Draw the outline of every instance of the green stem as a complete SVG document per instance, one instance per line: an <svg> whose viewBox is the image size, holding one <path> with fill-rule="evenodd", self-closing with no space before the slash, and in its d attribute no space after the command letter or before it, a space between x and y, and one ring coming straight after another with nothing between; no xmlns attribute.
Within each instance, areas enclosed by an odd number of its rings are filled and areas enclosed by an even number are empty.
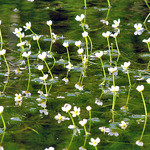
<svg viewBox="0 0 150 150"><path fill-rule="evenodd" d="M86 137L85 135L84 146L82 147L85 147L87 139L87 131L85 126L84 124L84 129L85 133Z"/></svg>
<svg viewBox="0 0 150 150"><path fill-rule="evenodd" d="M130 87L131 87L131 82L129 72L127 67L127 71L128 79Z"/></svg>
<svg viewBox="0 0 150 150"><path fill-rule="evenodd" d="M108 36L107 40L109 51L110 61L110 65L111 67L112 60L110 47L109 38Z"/></svg>
<svg viewBox="0 0 150 150"><path fill-rule="evenodd" d="M112 112L112 118L114 124L114 116L115 106L116 96L116 92L113 92L113 99Z"/></svg>
<svg viewBox="0 0 150 150"><path fill-rule="evenodd" d="M120 56L120 52L117 40L116 36L115 39L115 41L118 53Z"/></svg>
<svg viewBox="0 0 150 150"><path fill-rule="evenodd" d="M28 82L27 91L29 91L30 82L31 78L31 72L29 60L29 57L27 57L28 64L29 70L29 78Z"/></svg>
<svg viewBox="0 0 150 150"><path fill-rule="evenodd" d="M107 1L109 8L111 7L110 2L109 0L107 0Z"/></svg>
<svg viewBox="0 0 150 150"><path fill-rule="evenodd" d="M92 41L89 35L88 36L91 46L91 55L92 53L93 46Z"/></svg>
<svg viewBox="0 0 150 150"><path fill-rule="evenodd" d="M10 74L10 71L8 63L6 59L5 54L3 56L8 70L8 74Z"/></svg>
<svg viewBox="0 0 150 150"><path fill-rule="evenodd" d="M88 55L88 42L87 37L85 37L86 45L86 49L87 59L87 61L89 56Z"/></svg>
<svg viewBox="0 0 150 150"><path fill-rule="evenodd" d="M52 83L49 88L48 93L49 93L52 87Z"/></svg>
<svg viewBox="0 0 150 150"><path fill-rule="evenodd" d="M31 28L30 31L33 33L31 34L35 34Z"/></svg>
<svg viewBox="0 0 150 150"><path fill-rule="evenodd" d="M52 32L51 25L50 27L49 25L50 31L51 40L50 49L50 53L52 49L52 47L53 42L51 41L53 41Z"/></svg>
<svg viewBox="0 0 150 150"><path fill-rule="evenodd" d="M47 89L46 80L44 80L45 88L46 94L48 94ZM44 77L44 73L41 69L41 71Z"/></svg>
<svg viewBox="0 0 150 150"><path fill-rule="evenodd" d="M113 79L113 86L115 86L115 77L114 73L112 73Z"/></svg>
<svg viewBox="0 0 150 150"><path fill-rule="evenodd" d="M150 52L150 47L149 43L147 43L149 52Z"/></svg>
<svg viewBox="0 0 150 150"><path fill-rule="evenodd" d="M97 146L95 146L95 150L97 150Z"/></svg>
<svg viewBox="0 0 150 150"><path fill-rule="evenodd" d="M1 51L3 46L3 41L1 29L0 28L0 32L1 44Z"/></svg>
<svg viewBox="0 0 150 150"><path fill-rule="evenodd" d="M126 104L127 107L129 101L131 88L130 86L128 93Z"/></svg>
<svg viewBox="0 0 150 150"><path fill-rule="evenodd" d="M145 129L147 120L147 110L144 98L142 91L141 93L140 91L141 95L142 98L145 111L145 120L142 133L140 139L141 142Z"/></svg>
<svg viewBox="0 0 150 150"><path fill-rule="evenodd" d="M150 7L147 1L148 0L144 0L148 8L150 9Z"/></svg>
<svg viewBox="0 0 150 150"><path fill-rule="evenodd" d="M75 133L74 135L75 131L75 128L72 135L72 137L68 146L67 150L69 150L70 147L74 138Z"/></svg>
<svg viewBox="0 0 150 150"><path fill-rule="evenodd" d="M70 57L68 47L66 47L68 56L68 62L70 62Z"/></svg>
<svg viewBox="0 0 150 150"><path fill-rule="evenodd" d="M85 14L84 20L84 24L86 24L86 19L87 9L85 7L84 16Z"/></svg>
<svg viewBox="0 0 150 150"><path fill-rule="evenodd" d="M51 71L45 59L44 60L44 61L50 74L53 81L53 79L54 79Z"/></svg>
<svg viewBox="0 0 150 150"><path fill-rule="evenodd" d="M101 56L100 59L103 70L104 76L104 81L106 79L106 75L104 66Z"/></svg>
<svg viewBox="0 0 150 150"><path fill-rule="evenodd" d="M89 110L89 120L90 118L89 127L89 133L91 130L91 110Z"/></svg>
<svg viewBox="0 0 150 150"><path fill-rule="evenodd" d="M2 113L0 114L4 127L4 132L6 130L6 126Z"/></svg>
<svg viewBox="0 0 150 150"><path fill-rule="evenodd" d="M87 0L84 0L85 10L87 8L86 1Z"/></svg>
<svg viewBox="0 0 150 150"><path fill-rule="evenodd" d="M38 38L37 40L37 44L40 52L41 52L41 49Z"/></svg>
<svg viewBox="0 0 150 150"><path fill-rule="evenodd" d="M74 128L75 130L75 123L73 118L70 112L68 112L69 115L72 121Z"/></svg>

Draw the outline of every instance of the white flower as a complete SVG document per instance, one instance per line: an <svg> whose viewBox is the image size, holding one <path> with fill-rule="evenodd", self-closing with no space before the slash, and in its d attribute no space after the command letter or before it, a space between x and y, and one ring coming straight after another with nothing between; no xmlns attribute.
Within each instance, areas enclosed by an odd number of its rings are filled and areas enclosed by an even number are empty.
<svg viewBox="0 0 150 150"><path fill-rule="evenodd" d="M82 34L82 35L85 39L88 35L88 32L84 31Z"/></svg>
<svg viewBox="0 0 150 150"><path fill-rule="evenodd" d="M95 138L97 139L91 138L91 142L89 142L90 145L97 146L100 141L100 138L99 137Z"/></svg>
<svg viewBox="0 0 150 150"><path fill-rule="evenodd" d="M70 113L71 113L73 117L79 116L80 114L80 106L78 109L75 105L74 107L74 111L70 111Z"/></svg>
<svg viewBox="0 0 150 150"><path fill-rule="evenodd" d="M47 55L47 53L46 52L42 52L42 54L39 54L38 57L39 59L44 60L45 60L45 59Z"/></svg>
<svg viewBox="0 0 150 150"><path fill-rule="evenodd" d="M150 20L146 21L149 22L150 22Z"/></svg>
<svg viewBox="0 0 150 150"><path fill-rule="evenodd" d="M65 118L66 117L62 116L59 112L58 115L55 116L55 119L59 121L57 122L60 123L60 122L65 120Z"/></svg>
<svg viewBox="0 0 150 150"><path fill-rule="evenodd" d="M122 70L127 70L130 65L130 61L126 62L123 63L125 64L120 66L124 69Z"/></svg>
<svg viewBox="0 0 150 150"><path fill-rule="evenodd" d="M4 150L4 147L0 146L0 150Z"/></svg>
<svg viewBox="0 0 150 150"><path fill-rule="evenodd" d="M113 136L113 135L117 137L118 135L119 137L119 133L115 131L110 131L108 134L108 135Z"/></svg>
<svg viewBox="0 0 150 150"><path fill-rule="evenodd" d="M85 108L89 111L92 109L91 106L88 106Z"/></svg>
<svg viewBox="0 0 150 150"><path fill-rule="evenodd" d="M25 52L21 55L24 57L29 57L31 53L31 51L27 51L29 52Z"/></svg>
<svg viewBox="0 0 150 150"><path fill-rule="evenodd" d="M78 150L88 150L84 147L82 146L78 148L80 149Z"/></svg>
<svg viewBox="0 0 150 150"><path fill-rule="evenodd" d="M48 115L48 113L47 109L42 109L44 110L39 110L41 114L44 113L46 115Z"/></svg>
<svg viewBox="0 0 150 150"><path fill-rule="evenodd" d="M0 114L3 112L4 108L3 106L0 106Z"/></svg>
<svg viewBox="0 0 150 150"><path fill-rule="evenodd" d="M108 25L110 23L108 21L104 20L100 20L100 22L102 22L104 24Z"/></svg>
<svg viewBox="0 0 150 150"><path fill-rule="evenodd" d="M78 48L79 47L81 46L81 41L76 41L75 44Z"/></svg>
<svg viewBox="0 0 150 150"><path fill-rule="evenodd" d="M78 83L76 85L75 83L75 88L79 90L83 90L83 86Z"/></svg>
<svg viewBox="0 0 150 150"><path fill-rule="evenodd" d="M119 32L115 32L115 33L110 35L111 37L116 38L118 36Z"/></svg>
<svg viewBox="0 0 150 150"><path fill-rule="evenodd" d="M146 80L149 85L150 83L150 78L149 78Z"/></svg>
<svg viewBox="0 0 150 150"><path fill-rule="evenodd" d="M103 104L103 102L98 99L95 100L95 104L96 104L100 106L104 105Z"/></svg>
<svg viewBox="0 0 150 150"><path fill-rule="evenodd" d="M16 35L20 34L22 30L22 28L15 28L15 31L13 33Z"/></svg>
<svg viewBox="0 0 150 150"><path fill-rule="evenodd" d="M34 0L28 0L26 1L33 2L34 2Z"/></svg>
<svg viewBox="0 0 150 150"><path fill-rule="evenodd" d="M150 38L146 39L148 40L144 39L141 41L148 44L150 43Z"/></svg>
<svg viewBox="0 0 150 150"><path fill-rule="evenodd" d="M119 86L114 86L112 85L110 89L111 92L118 92L119 90Z"/></svg>
<svg viewBox="0 0 150 150"><path fill-rule="evenodd" d="M15 94L15 101L19 101L17 100L21 101L22 99L22 95L20 94Z"/></svg>
<svg viewBox="0 0 150 150"><path fill-rule="evenodd" d="M113 28L117 28L118 27L120 23L120 19L119 18L117 22L117 20L112 21L115 23L113 24L112 25Z"/></svg>
<svg viewBox="0 0 150 150"><path fill-rule="evenodd" d="M73 66L69 61L67 66L66 64L66 68L69 70L73 69Z"/></svg>
<svg viewBox="0 0 150 150"><path fill-rule="evenodd" d="M136 143L138 146L143 146L143 142L139 140L137 140Z"/></svg>
<svg viewBox="0 0 150 150"><path fill-rule="evenodd" d="M65 82L66 85L69 81L70 80L66 77L61 80Z"/></svg>
<svg viewBox="0 0 150 150"><path fill-rule="evenodd" d="M63 111L67 113L68 112L70 111L72 106L69 104L65 104L62 108Z"/></svg>
<svg viewBox="0 0 150 150"><path fill-rule="evenodd" d="M107 69L109 70L108 71L111 73L117 72L117 67L113 67L115 68L111 67Z"/></svg>
<svg viewBox="0 0 150 150"><path fill-rule="evenodd" d="M140 92L142 92L144 90L144 86L142 85L138 85L140 86L137 86L136 90Z"/></svg>
<svg viewBox="0 0 150 150"><path fill-rule="evenodd" d="M66 41L64 41L63 46L65 47L69 47L69 43Z"/></svg>
<svg viewBox="0 0 150 150"><path fill-rule="evenodd" d="M26 97L30 97L31 95L32 94L28 91L22 91L22 94L26 95L24 96Z"/></svg>
<svg viewBox="0 0 150 150"><path fill-rule="evenodd" d="M27 42L22 42L17 44L18 47L21 46L25 45L26 43Z"/></svg>
<svg viewBox="0 0 150 150"><path fill-rule="evenodd" d="M2 22L0 19L0 24L1 26Z"/></svg>
<svg viewBox="0 0 150 150"><path fill-rule="evenodd" d="M109 37L111 33L112 32L108 31L105 33L103 31L102 35L103 37L108 38L109 38Z"/></svg>
<svg viewBox="0 0 150 150"><path fill-rule="evenodd" d="M138 24L134 24L134 28L137 30L134 32L134 35L141 35L144 30L144 28L142 28L142 24L140 23L136 23Z"/></svg>
<svg viewBox="0 0 150 150"><path fill-rule="evenodd" d="M31 27L31 22L27 22L26 25L27 26L23 26L25 29L25 31L29 30Z"/></svg>
<svg viewBox="0 0 150 150"><path fill-rule="evenodd" d="M4 55L6 52L5 48L4 50L3 48L0 52L0 55Z"/></svg>
<svg viewBox="0 0 150 150"><path fill-rule="evenodd" d="M99 58L101 58L103 55L104 54L103 51L102 51L95 53L95 56Z"/></svg>
<svg viewBox="0 0 150 150"><path fill-rule="evenodd" d="M107 131L108 134L110 131L110 129L105 127L99 127L99 131L100 129L102 133L103 131L104 135Z"/></svg>
<svg viewBox="0 0 150 150"><path fill-rule="evenodd" d="M121 124L119 124L120 127L125 130L127 128L128 122L126 123L125 121L121 121Z"/></svg>
<svg viewBox="0 0 150 150"><path fill-rule="evenodd" d="M37 36L39 35L34 35L33 38L33 40L40 40L38 39L42 36L41 35Z"/></svg>
<svg viewBox="0 0 150 150"><path fill-rule="evenodd" d="M82 119L84 120L79 121L79 124L83 126L85 126L87 122L87 119Z"/></svg>
<svg viewBox="0 0 150 150"><path fill-rule="evenodd" d="M80 50L79 48L77 52L79 53L77 54L82 54L84 50L82 49L84 48L80 48Z"/></svg>
<svg viewBox="0 0 150 150"><path fill-rule="evenodd" d="M38 65L38 70L43 70L43 65Z"/></svg>
<svg viewBox="0 0 150 150"><path fill-rule="evenodd" d="M84 19L85 15L83 14L79 15L81 16L77 15L75 19L77 21L82 21Z"/></svg>
<svg viewBox="0 0 150 150"><path fill-rule="evenodd" d="M52 21L50 20L45 23L49 26L53 25L52 24Z"/></svg>
<svg viewBox="0 0 150 150"><path fill-rule="evenodd" d="M39 77L39 79L44 80L46 80L48 78L48 74L44 74L43 77Z"/></svg>
<svg viewBox="0 0 150 150"><path fill-rule="evenodd" d="M38 102L41 102L37 105L40 106L43 108L46 108L46 101L44 101L41 99L42 100ZM36 100L37 100L37 99L36 98Z"/></svg>

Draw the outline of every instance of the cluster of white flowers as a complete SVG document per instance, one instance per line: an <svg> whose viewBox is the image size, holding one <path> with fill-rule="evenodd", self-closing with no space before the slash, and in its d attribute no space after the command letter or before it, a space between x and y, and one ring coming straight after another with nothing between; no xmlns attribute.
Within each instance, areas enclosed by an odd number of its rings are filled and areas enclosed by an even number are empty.
<svg viewBox="0 0 150 150"><path fill-rule="evenodd" d="M15 105L17 105L21 106L22 104L22 95L20 94L15 94L15 103L16 101Z"/></svg>
<svg viewBox="0 0 150 150"><path fill-rule="evenodd" d="M135 30L134 35L141 35L143 33L144 29L145 28L143 28L141 23L136 23L138 24L134 24L134 27L136 31Z"/></svg>

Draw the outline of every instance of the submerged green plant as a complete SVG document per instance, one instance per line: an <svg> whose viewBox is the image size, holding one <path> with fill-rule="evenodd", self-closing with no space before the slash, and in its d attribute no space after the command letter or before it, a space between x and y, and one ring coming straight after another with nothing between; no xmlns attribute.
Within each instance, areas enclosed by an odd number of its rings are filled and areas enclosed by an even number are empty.
<svg viewBox="0 0 150 150"><path fill-rule="evenodd" d="M138 146L143 146L143 143L142 140L145 129L147 121L147 110L146 105L143 94L144 86L142 85L138 85L140 86L136 86L138 87L136 88L139 93L140 91L141 95L142 98L145 111L145 118L142 134L141 132L141 137L140 138L136 143ZM142 145L141 145L141 144L142 144Z"/></svg>

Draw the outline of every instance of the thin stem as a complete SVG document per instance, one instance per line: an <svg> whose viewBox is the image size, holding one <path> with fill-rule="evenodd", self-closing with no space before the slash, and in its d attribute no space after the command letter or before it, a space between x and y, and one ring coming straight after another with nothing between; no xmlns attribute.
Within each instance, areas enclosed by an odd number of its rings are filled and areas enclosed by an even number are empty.
<svg viewBox="0 0 150 150"><path fill-rule="evenodd" d="M147 1L148 0L144 0L148 8L150 9L150 7Z"/></svg>
<svg viewBox="0 0 150 150"><path fill-rule="evenodd" d="M127 67L127 71L128 79L130 87L131 87L131 82L129 72Z"/></svg>
<svg viewBox="0 0 150 150"><path fill-rule="evenodd" d="M2 135L1 141L0 144L1 146L4 138L5 132L5 131L4 131Z"/></svg>
<svg viewBox="0 0 150 150"><path fill-rule="evenodd" d="M115 41L118 53L120 56L120 52L117 40L116 36L115 39Z"/></svg>
<svg viewBox="0 0 150 150"><path fill-rule="evenodd" d="M91 46L91 55L92 53L93 46L92 41L89 35L88 36Z"/></svg>
<svg viewBox="0 0 150 150"><path fill-rule="evenodd" d="M108 5L109 9L111 7L110 2L111 1L107 0Z"/></svg>
<svg viewBox="0 0 150 150"><path fill-rule="evenodd" d="M37 44L40 52L41 52L41 49L38 38L37 40Z"/></svg>
<svg viewBox="0 0 150 150"><path fill-rule="evenodd" d="M44 60L44 61L50 74L53 81L53 79L54 79L51 71L45 59Z"/></svg>
<svg viewBox="0 0 150 150"><path fill-rule="evenodd" d="M116 96L116 92L113 92L113 99L112 112L112 118L114 124L114 116L115 106Z"/></svg>
<svg viewBox="0 0 150 150"><path fill-rule="evenodd" d="M104 66L101 56L100 59L103 70L104 76L104 81L106 79L106 75Z"/></svg>
<svg viewBox="0 0 150 150"><path fill-rule="evenodd" d="M88 42L87 37L85 37L86 45L86 49L87 59L87 61L89 56L88 55Z"/></svg>
<svg viewBox="0 0 150 150"><path fill-rule="evenodd" d="M110 47L109 38L108 36L107 41L109 50L110 62L110 66L112 61L112 60Z"/></svg>
<svg viewBox="0 0 150 150"><path fill-rule="evenodd" d="M91 110L89 110L89 120L90 118L89 127L89 133L91 130Z"/></svg>
<svg viewBox="0 0 150 150"><path fill-rule="evenodd" d="M45 88L46 94L48 94L47 89L46 80L44 80ZM44 73L42 69L41 71L44 77Z"/></svg>
<svg viewBox="0 0 150 150"><path fill-rule="evenodd" d="M71 119L74 126L74 130L75 128L75 123L73 118L70 112L68 112L69 115Z"/></svg>
<svg viewBox="0 0 150 150"><path fill-rule="evenodd" d="M0 32L1 44L1 51L3 46L3 41L1 29L0 28Z"/></svg>
<svg viewBox="0 0 150 150"><path fill-rule="evenodd" d="M84 0L85 9L86 7L87 9L86 0Z"/></svg>
<svg viewBox="0 0 150 150"><path fill-rule="evenodd" d="M28 64L29 70L29 78L28 82L27 91L29 91L30 82L31 78L31 72L30 68L29 57L27 57Z"/></svg>
<svg viewBox="0 0 150 150"><path fill-rule="evenodd" d="M95 150L97 150L97 146L95 146Z"/></svg>
<svg viewBox="0 0 150 150"><path fill-rule="evenodd" d="M68 56L68 62L70 62L70 57L68 47L66 47Z"/></svg>
<svg viewBox="0 0 150 150"><path fill-rule="evenodd" d="M2 113L0 114L4 127L4 132L6 130L6 126Z"/></svg>
<svg viewBox="0 0 150 150"><path fill-rule="evenodd" d="M53 39L51 26L49 26L50 30L51 40L50 49L50 53L52 49L52 47L53 41L52 43Z"/></svg>
<svg viewBox="0 0 150 150"><path fill-rule="evenodd" d="M86 24L86 18L87 10L85 6L84 16L85 14L84 20L84 24Z"/></svg>
<svg viewBox="0 0 150 150"><path fill-rule="evenodd" d="M35 34L31 28L30 29L30 31L33 33L31 34Z"/></svg>
<svg viewBox="0 0 150 150"><path fill-rule="evenodd" d="M69 148L71 145L74 138L75 133L74 135L75 132L75 128L72 135L72 137L68 146L67 150L69 150Z"/></svg>
<svg viewBox="0 0 150 150"><path fill-rule="evenodd" d="M149 52L150 52L150 46L148 41L147 43Z"/></svg>
<svg viewBox="0 0 150 150"><path fill-rule="evenodd" d="M5 54L3 56L8 70L8 74L10 74L10 71L8 63L6 59Z"/></svg>
<svg viewBox="0 0 150 150"><path fill-rule="evenodd" d="M85 126L84 124L84 129L85 133L86 137L85 135L84 146L82 147L85 147L87 139L87 131Z"/></svg>
<svg viewBox="0 0 150 150"><path fill-rule="evenodd" d="M145 129L147 120L147 110L144 98L142 91L141 93L140 91L141 95L142 98L145 111L145 120L142 133L140 139L141 142Z"/></svg>
<svg viewBox="0 0 150 150"><path fill-rule="evenodd" d="M128 93L126 104L127 107L129 101L131 88L130 86Z"/></svg>
<svg viewBox="0 0 150 150"><path fill-rule="evenodd" d="M112 73L113 79L113 86L115 86L115 77L114 73Z"/></svg>
<svg viewBox="0 0 150 150"><path fill-rule="evenodd" d="M52 87L52 83L49 88L48 93L49 93Z"/></svg>

